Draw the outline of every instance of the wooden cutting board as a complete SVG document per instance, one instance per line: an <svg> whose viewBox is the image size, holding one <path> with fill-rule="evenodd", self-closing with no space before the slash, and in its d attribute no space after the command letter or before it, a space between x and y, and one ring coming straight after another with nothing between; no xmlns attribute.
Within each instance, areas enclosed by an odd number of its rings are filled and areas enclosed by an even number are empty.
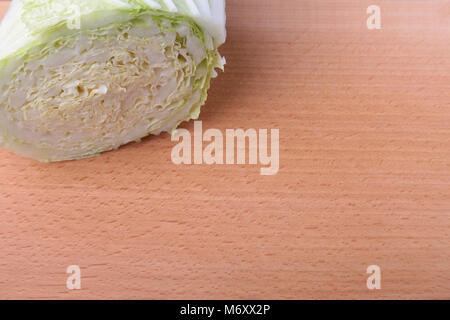
<svg viewBox="0 0 450 320"><path fill-rule="evenodd" d="M228 42L220 49L227 59L226 71L214 80L209 99L201 115L204 129L277 128L280 133L280 169L277 175L262 176L258 165L173 165L170 153L175 144L167 134L147 139L93 159L51 164L44 164L0 150L0 298L50 298L255 299L284 299L349 298L353 299L450 298L450 1L320 0L228 0ZM68 265L79 265L81 272L81 290L69 290L66 286ZM381 289L369 290L366 284L370 264L381 268ZM381 8L381 29L369 30L367 8L374 4ZM194 127L192 122L182 126L192 132ZM0 2L2 15L9 2Z"/></svg>

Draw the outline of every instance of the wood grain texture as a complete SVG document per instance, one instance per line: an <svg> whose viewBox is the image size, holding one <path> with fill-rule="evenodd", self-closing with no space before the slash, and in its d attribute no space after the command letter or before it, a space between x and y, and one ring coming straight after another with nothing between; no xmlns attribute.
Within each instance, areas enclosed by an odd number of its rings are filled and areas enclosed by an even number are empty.
<svg viewBox="0 0 450 320"><path fill-rule="evenodd" d="M227 58L226 72L213 81L210 97L201 117L204 128L280 128L280 172L274 176L260 176L258 167L248 165L214 166L175 166L170 159L172 143L168 135L153 137L92 159L54 164L42 164L2 150L0 156L0 298L57 298L248 299L313 299L320 298L383 299L450 298L450 7L449 1L281 0L227 0L229 42L220 50ZM366 28L366 8L376 3L382 8L382 30L370 31ZM73 264L80 265L82 272L82 290L66 290L66 267ZM366 289L366 267L373 264L380 265L382 272L382 290ZM193 123L183 125L193 131ZM0 1L2 14L7 7Z"/></svg>

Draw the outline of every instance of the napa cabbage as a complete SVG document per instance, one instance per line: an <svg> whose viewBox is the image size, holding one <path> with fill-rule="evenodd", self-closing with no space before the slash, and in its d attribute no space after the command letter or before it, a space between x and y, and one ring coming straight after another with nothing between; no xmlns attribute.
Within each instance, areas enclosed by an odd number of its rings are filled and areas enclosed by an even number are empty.
<svg viewBox="0 0 450 320"><path fill-rule="evenodd" d="M0 146L20 154L46 162L79 159L93 156L147 136L175 130L181 122L198 118L201 106L205 103L211 79L216 76L216 68L222 69L225 62L217 50L226 40L224 0L14 0L0 26Z"/></svg>

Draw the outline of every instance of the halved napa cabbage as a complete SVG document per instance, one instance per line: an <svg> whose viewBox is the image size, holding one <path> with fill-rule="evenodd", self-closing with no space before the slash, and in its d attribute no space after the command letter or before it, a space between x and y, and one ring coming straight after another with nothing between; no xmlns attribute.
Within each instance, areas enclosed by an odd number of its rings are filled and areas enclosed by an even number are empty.
<svg viewBox="0 0 450 320"><path fill-rule="evenodd" d="M85 158L113 149L132 141L136 141L150 134L173 131L181 122L197 118L201 107L205 103L211 78L216 75L215 68L223 68L224 61L216 50L225 40L225 5L223 0L14 0L0 28L0 146L45 162Z"/></svg>

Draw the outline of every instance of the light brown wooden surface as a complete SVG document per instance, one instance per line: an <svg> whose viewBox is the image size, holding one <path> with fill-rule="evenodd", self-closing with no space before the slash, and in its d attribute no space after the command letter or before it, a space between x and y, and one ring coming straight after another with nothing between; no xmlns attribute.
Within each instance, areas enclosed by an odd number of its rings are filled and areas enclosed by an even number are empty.
<svg viewBox="0 0 450 320"><path fill-rule="evenodd" d="M259 166L175 166L169 158L174 144L168 135L150 138L94 159L53 164L42 164L2 150L0 156L0 298L151 298L155 299L326 298L384 299L389 298L450 298L450 1L436 1L228 0L228 41L221 51L227 58L226 72L213 82L209 100L201 116L204 128L280 128L280 172L274 176L259 176ZM376 3L382 8L382 30L369 31L366 26L366 8ZM366 289L366 267L373 264L380 265L382 273L382 290ZM82 290L66 290L66 267L74 264L81 266ZM192 131L193 123L182 126Z"/></svg>

